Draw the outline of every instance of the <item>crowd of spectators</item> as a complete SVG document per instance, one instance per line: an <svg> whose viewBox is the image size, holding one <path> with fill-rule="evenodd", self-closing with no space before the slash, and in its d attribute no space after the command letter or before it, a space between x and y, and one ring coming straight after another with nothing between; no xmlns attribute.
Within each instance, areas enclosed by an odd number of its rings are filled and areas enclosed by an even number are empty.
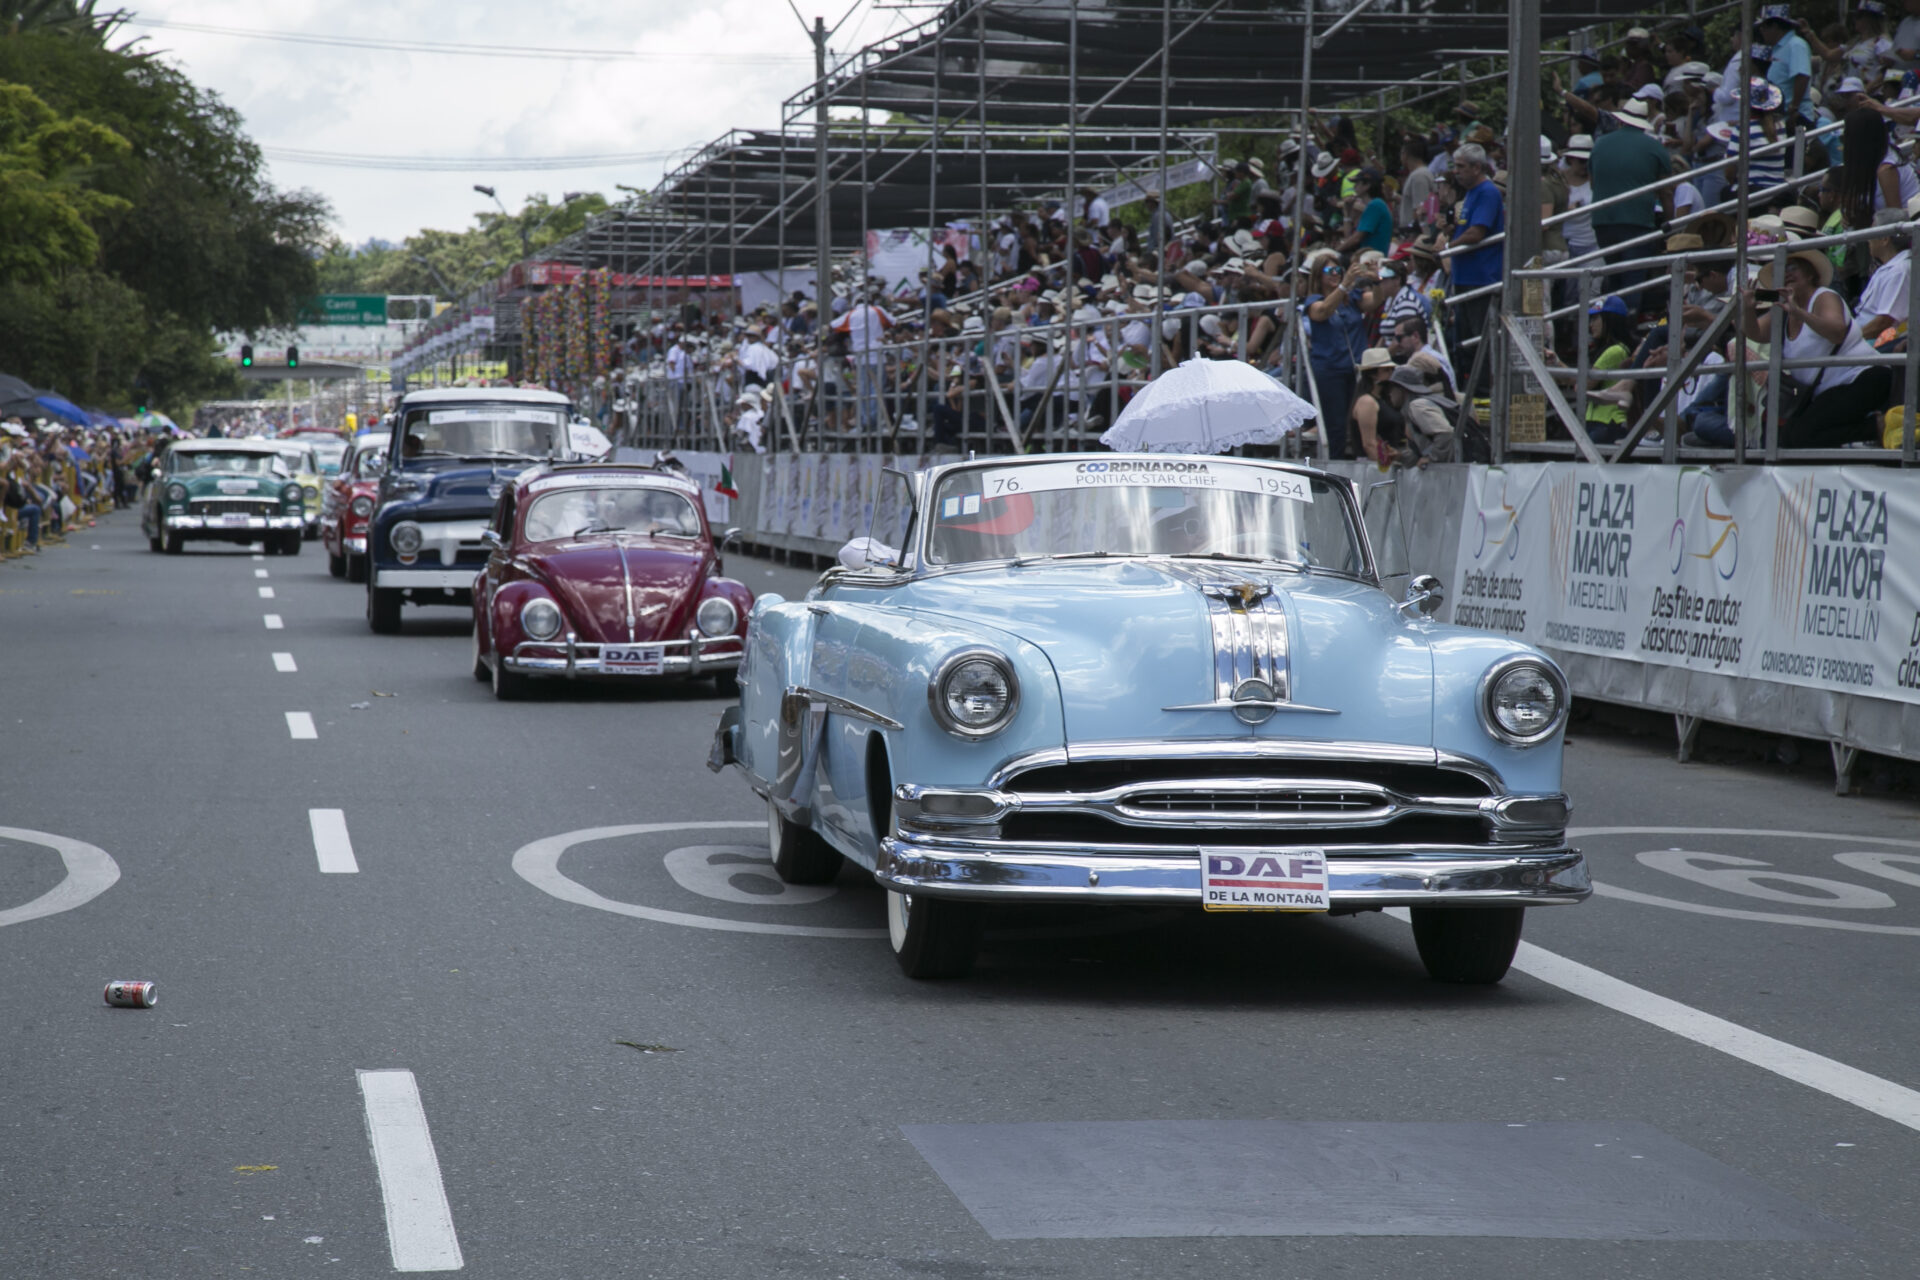
<svg viewBox="0 0 1920 1280"><path fill-rule="evenodd" d="M133 505L139 490L136 470L149 451L149 445L133 430L70 427L13 419L0 423L0 556L38 554L43 544L64 542L66 533L76 526L92 527L99 511Z"/></svg>
<svg viewBox="0 0 1920 1280"><path fill-rule="evenodd" d="M1347 115L1312 115L1313 136L1228 162L1202 215L1176 221L1151 190L1123 205L1084 185L1069 200L1007 210L983 228L956 221L919 280L868 279L858 264L836 266L828 317L802 294L740 316L665 322L633 335L607 391L617 434L662 392L673 424L717 424L730 446L765 448L774 405L803 441L921 437L936 448L1021 434L1063 444L1093 439L1149 375L1192 357L1249 361L1316 401L1327 453L1390 465L1485 457L1486 362L1475 360L1502 278L1510 166L1539 166L1544 267L1588 259L1597 283L1584 328L1566 319L1548 328L1548 359L1572 368L1586 346L1585 426L1597 441L1617 440L1660 384L1614 371L1665 367L1669 268L1612 270L1630 259L1749 244L1761 273L1768 245L1880 226L1888 233L1874 242L1791 254L1784 276L1733 281L1723 262L1688 267L1683 338L1732 307L1762 368L1768 341L1783 341L1790 359L1902 351L1906 335L1907 219L1920 215L1920 176L1909 153L1920 93L1920 0L1896 22L1879 0L1858 0L1848 24L1814 31L1782 4L1764 4L1743 48L1712 47L1699 26L1636 27L1609 53L1583 48L1551 64L1542 137L1510 139L1496 116L1468 97L1416 128L1403 120L1378 135ZM1793 372L1781 395L1781 440L1788 448L1875 440L1900 387L1886 366L1844 365ZM1725 380L1709 376L1685 406L1691 445L1730 444ZM1747 150L1748 222L1709 210L1738 194L1732 156ZM1551 291L1558 308L1578 312L1571 274ZM1304 318L1305 343L1293 347L1294 315ZM1752 125L1737 138L1743 96Z"/></svg>

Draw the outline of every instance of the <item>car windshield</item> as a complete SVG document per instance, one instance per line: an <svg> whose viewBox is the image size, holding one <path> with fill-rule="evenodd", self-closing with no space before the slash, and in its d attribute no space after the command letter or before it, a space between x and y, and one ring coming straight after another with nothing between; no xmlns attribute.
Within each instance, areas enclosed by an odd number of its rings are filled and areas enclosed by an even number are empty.
<svg viewBox="0 0 1920 1280"><path fill-rule="evenodd" d="M558 441L563 440L564 417L560 407L497 405L463 405L410 410L405 419L402 448L404 457L549 457Z"/></svg>
<svg viewBox="0 0 1920 1280"><path fill-rule="evenodd" d="M945 475L932 494L927 559L933 565L1050 557L1169 556L1279 562L1352 574L1365 572L1364 549L1345 500L1327 478L1285 469L1216 458L1129 459L1118 458L965 468Z"/></svg>
<svg viewBox="0 0 1920 1280"><path fill-rule="evenodd" d="M282 476L291 474L286 463L277 453L198 451L174 453L173 472L191 474L216 472Z"/></svg>
<svg viewBox="0 0 1920 1280"><path fill-rule="evenodd" d="M330 475L337 474L340 470L346 454L346 442L319 442L312 445L312 451L322 474Z"/></svg>
<svg viewBox="0 0 1920 1280"><path fill-rule="evenodd" d="M528 541L552 541L603 532L622 532L696 539L700 533L699 517L688 495L662 488L584 486L541 495L529 505L524 528Z"/></svg>
<svg viewBox="0 0 1920 1280"><path fill-rule="evenodd" d="M280 451L289 469L297 473L314 474L318 472L319 465L312 451L306 448L292 448L282 447Z"/></svg>

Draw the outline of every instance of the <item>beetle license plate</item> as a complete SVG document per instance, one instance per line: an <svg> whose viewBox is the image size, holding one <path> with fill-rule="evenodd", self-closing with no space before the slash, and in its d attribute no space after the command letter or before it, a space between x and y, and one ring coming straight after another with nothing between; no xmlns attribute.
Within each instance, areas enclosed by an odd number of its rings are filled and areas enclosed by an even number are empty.
<svg viewBox="0 0 1920 1280"><path fill-rule="evenodd" d="M664 645L642 646L609 646L602 649L601 670L611 673L642 675L657 675L662 673L664 668Z"/></svg>
<svg viewBox="0 0 1920 1280"><path fill-rule="evenodd" d="M1278 911L1323 912L1329 910L1327 861L1323 851L1293 848L1270 850L1239 848L1202 848L1203 906L1207 911Z"/></svg>

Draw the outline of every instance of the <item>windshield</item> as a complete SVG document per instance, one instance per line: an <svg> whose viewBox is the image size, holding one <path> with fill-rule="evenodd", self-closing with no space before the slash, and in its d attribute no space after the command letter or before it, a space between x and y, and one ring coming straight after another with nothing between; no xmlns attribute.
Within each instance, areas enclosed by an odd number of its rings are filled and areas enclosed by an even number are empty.
<svg viewBox="0 0 1920 1280"><path fill-rule="evenodd" d="M471 405L411 410L406 416L402 439L403 457L545 457L552 453L564 427L564 416L559 408L494 405Z"/></svg>
<svg viewBox="0 0 1920 1280"><path fill-rule="evenodd" d="M322 474L332 475L338 473L341 468L346 452L346 442L314 443L312 451Z"/></svg>
<svg viewBox="0 0 1920 1280"><path fill-rule="evenodd" d="M282 447L280 452L288 468L296 473L313 474L318 472L319 466L311 449Z"/></svg>
<svg viewBox="0 0 1920 1280"><path fill-rule="evenodd" d="M1328 479L1288 470L1214 458L1171 458L1148 461L1119 459L969 468L945 475L932 495L928 561L935 565L1056 556L1186 556L1283 562L1351 574L1365 573L1364 548L1342 496Z"/></svg>
<svg viewBox="0 0 1920 1280"><path fill-rule="evenodd" d="M690 538L700 535L699 518L689 497L673 490L629 487L582 487L540 496L529 506L524 528L528 541L551 541L600 532L620 532Z"/></svg>
<svg viewBox="0 0 1920 1280"><path fill-rule="evenodd" d="M290 472L284 459L273 453L196 451L186 452L175 451L172 456L174 474L189 474L218 472L260 475L288 476Z"/></svg>

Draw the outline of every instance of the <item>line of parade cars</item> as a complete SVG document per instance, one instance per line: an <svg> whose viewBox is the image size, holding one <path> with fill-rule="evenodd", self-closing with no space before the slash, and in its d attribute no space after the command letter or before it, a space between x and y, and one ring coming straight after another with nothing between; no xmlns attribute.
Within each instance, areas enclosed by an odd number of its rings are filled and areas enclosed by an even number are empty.
<svg viewBox="0 0 1920 1280"><path fill-rule="evenodd" d="M450 389L409 393L394 409L382 444L355 443L328 492L321 534L334 574L363 584L370 629L397 633L405 605L467 607L473 616L472 674L508 700L539 679L710 679L727 696L708 765L738 768L765 803L773 868L790 884L825 884L852 862L886 890L888 935L901 968L912 977L958 976L972 968L988 906L1040 902L1343 914L1404 906L1425 968L1443 982L1498 982L1516 953L1525 908L1583 901L1591 892L1585 860L1565 839L1570 807L1560 781L1569 687L1545 654L1501 635L1435 623L1440 583L1415 576L1398 602L1385 593L1351 482L1302 465L1237 458L1099 454L972 459L899 474L900 546L860 538L799 602L725 578L698 484L659 468L597 461L606 444L554 392ZM297 538L302 488L280 464L257 496L269 541ZM200 492L199 454L180 445L165 482Z"/></svg>

